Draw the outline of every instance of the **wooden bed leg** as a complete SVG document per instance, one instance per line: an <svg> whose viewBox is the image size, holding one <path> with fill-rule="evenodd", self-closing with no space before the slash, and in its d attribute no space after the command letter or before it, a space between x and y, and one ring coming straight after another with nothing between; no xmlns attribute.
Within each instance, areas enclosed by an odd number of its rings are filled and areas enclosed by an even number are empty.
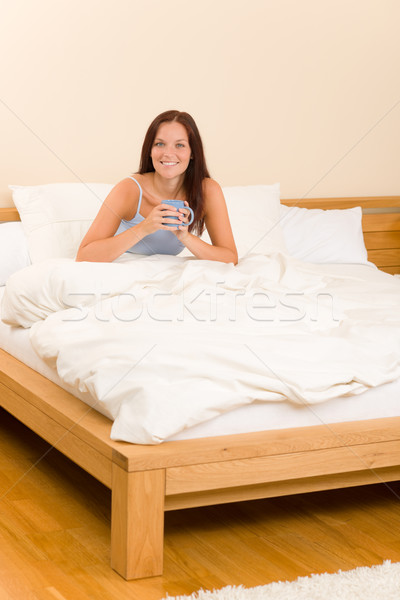
<svg viewBox="0 0 400 600"><path fill-rule="evenodd" d="M114 463L113 467L112 488L111 554L111 567L127 580L161 575L163 568L164 501L165 491L165 469L147 471L129 472Z"/></svg>

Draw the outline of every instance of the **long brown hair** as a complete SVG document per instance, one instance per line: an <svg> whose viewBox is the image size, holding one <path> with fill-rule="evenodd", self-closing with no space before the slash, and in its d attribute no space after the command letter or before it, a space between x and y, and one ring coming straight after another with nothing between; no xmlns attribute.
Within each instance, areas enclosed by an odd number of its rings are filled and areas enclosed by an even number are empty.
<svg viewBox="0 0 400 600"><path fill-rule="evenodd" d="M161 124L175 121L183 125L187 132L190 147L192 153L192 157L185 173L184 186L187 200L194 213L194 221L189 227L189 231L193 230L200 236L204 227L204 209L203 182L204 178L210 177L206 164L203 146L200 134L194 119L188 113L175 110L170 110L162 113L156 117L150 125L148 129L143 143L138 173L142 174L155 171L151 157L151 153L155 137Z"/></svg>

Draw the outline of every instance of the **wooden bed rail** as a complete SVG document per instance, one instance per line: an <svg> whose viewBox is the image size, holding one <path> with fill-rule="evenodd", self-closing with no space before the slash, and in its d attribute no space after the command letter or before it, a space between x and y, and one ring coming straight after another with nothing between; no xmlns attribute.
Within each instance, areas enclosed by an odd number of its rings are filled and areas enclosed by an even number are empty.
<svg viewBox="0 0 400 600"><path fill-rule="evenodd" d="M368 259L375 264L382 270L392 274L400 273L400 196L376 196L374 197L313 198L303 199L281 199L282 204L289 206L296 206L305 208L336 209L343 209L361 206L363 213L362 223L365 243L368 253ZM19 213L15 207L0 208L0 222L20 220Z"/></svg>
<svg viewBox="0 0 400 600"><path fill-rule="evenodd" d="M110 440L111 421L41 375L0 349L0 405L36 433L112 490L111 545L111 565L125 580L161 575L163 562L163 533L164 511L231 502L394 481L400 478L400 417L323 425L169 442L156 446L137 445Z"/></svg>

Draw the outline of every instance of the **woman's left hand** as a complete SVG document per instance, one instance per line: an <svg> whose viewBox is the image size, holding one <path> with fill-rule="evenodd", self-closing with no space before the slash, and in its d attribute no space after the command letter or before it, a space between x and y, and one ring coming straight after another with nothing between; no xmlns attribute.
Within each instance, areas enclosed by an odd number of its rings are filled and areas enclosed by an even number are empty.
<svg viewBox="0 0 400 600"><path fill-rule="evenodd" d="M173 230L174 233L183 244L188 234L188 225L183 225L183 223L189 223L190 217L190 211L185 209L186 208L182 208L178 210L182 225L180 225L178 229ZM188 202L185 200L185 206L189 206Z"/></svg>

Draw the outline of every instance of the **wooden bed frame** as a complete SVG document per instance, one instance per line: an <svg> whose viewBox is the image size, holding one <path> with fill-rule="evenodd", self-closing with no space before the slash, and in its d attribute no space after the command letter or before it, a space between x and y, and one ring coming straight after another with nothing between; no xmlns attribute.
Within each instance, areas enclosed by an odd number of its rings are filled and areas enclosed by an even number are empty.
<svg viewBox="0 0 400 600"><path fill-rule="evenodd" d="M168 510L391 481L400 479L400 417L379 419L164 443L158 446L143 446L109 440L111 422L79 400L0 349L0 405L27 426L112 490L111 553L111 566L126 579L133 579L161 575L163 566L163 533L164 511ZM311 208L345 208L362 205L363 209L363 229L370 260L389 273L400 273L400 197L288 200L283 203ZM19 219L16 209L0 209L0 221Z"/></svg>

